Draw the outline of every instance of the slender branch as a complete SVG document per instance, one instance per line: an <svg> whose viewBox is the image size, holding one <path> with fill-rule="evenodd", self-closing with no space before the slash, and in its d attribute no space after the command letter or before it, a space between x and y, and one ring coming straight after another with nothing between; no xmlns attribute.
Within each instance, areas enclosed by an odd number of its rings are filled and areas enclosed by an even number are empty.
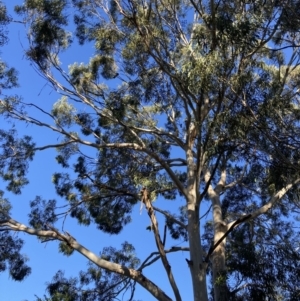
<svg viewBox="0 0 300 301"><path fill-rule="evenodd" d="M159 212L164 215L169 219L173 221L173 222L177 224L183 228L186 229L187 225L186 225L180 221L175 218L169 213L168 212L156 207L152 206L152 207L155 211Z"/></svg>
<svg viewBox="0 0 300 301"><path fill-rule="evenodd" d="M233 181L225 186L224 189L225 190L229 189L240 183L242 182L240 181L242 181L246 171L248 165L246 164L243 169L243 171L239 178L234 181Z"/></svg>
<svg viewBox="0 0 300 301"><path fill-rule="evenodd" d="M293 182L289 184L284 187L271 197L270 201L264 205L260 208L250 213L251 217L251 219L253 219L265 213L275 205L279 200L283 198L283 197L289 190L300 182L300 177ZM231 228L231 226L237 221L233 221L227 225L227 229Z"/></svg>
<svg viewBox="0 0 300 301"><path fill-rule="evenodd" d="M212 18L210 26L212 44L211 46L211 50L215 50L215 49L217 46L216 29L216 15L215 2L214 0L210 0L210 2L211 18Z"/></svg>
<svg viewBox="0 0 300 301"><path fill-rule="evenodd" d="M240 286L236 289L230 292L231 295L234 295L238 292L244 289L251 284L248 283L246 283Z"/></svg>
<svg viewBox="0 0 300 301"><path fill-rule="evenodd" d="M210 211L212 207L212 205L210 205L210 206L206 212L207 213L205 213L198 219L200 220L206 216L206 214L207 216Z"/></svg>
<svg viewBox="0 0 300 301"><path fill-rule="evenodd" d="M187 165L187 161L185 159L179 158L174 158L172 159L167 159L166 162L168 162L170 164L174 164L174 162L181 162L182 165L180 166L185 166Z"/></svg>
<svg viewBox="0 0 300 301"><path fill-rule="evenodd" d="M249 214L247 215L242 217L236 220L229 228L224 234L215 244L211 246L206 256L204 261L208 264L209 258L214 251L219 245L229 234L236 226L251 218L251 214Z"/></svg>
<svg viewBox="0 0 300 301"><path fill-rule="evenodd" d="M209 179L206 181L206 185L203 191L200 196L200 202L203 199L207 192L210 186L212 180L219 165L220 160L223 154L224 153L220 153L218 157L212 172L213 173L209 175Z"/></svg>
<svg viewBox="0 0 300 301"><path fill-rule="evenodd" d="M160 235L158 227L158 223L154 213L154 210L150 201L147 189L143 188L141 192L142 202L144 203L151 221L156 244L164 267L166 271L169 281L174 293L175 297L177 301L182 301L181 296L173 275L170 264L169 264Z"/></svg>
<svg viewBox="0 0 300 301"><path fill-rule="evenodd" d="M138 269L140 271L141 271L146 267L151 265L155 262L160 259L161 256L160 256L159 252L155 251L157 252L152 252L144 261ZM169 253L181 251L189 251L189 247L171 247L171 249L166 249L165 252L166 254ZM149 261L155 254L157 256L150 261Z"/></svg>
<svg viewBox="0 0 300 301"><path fill-rule="evenodd" d="M166 240L167 228L167 224L165 222L164 229L163 239L162 243L165 248Z"/></svg>
<svg viewBox="0 0 300 301"><path fill-rule="evenodd" d="M49 144L44 146L36 147L32 150L35 151L40 151L51 148L58 148L66 146L70 144L76 143L78 142L72 141L67 141L67 142L56 144Z"/></svg>
<svg viewBox="0 0 300 301"><path fill-rule="evenodd" d="M186 190L183 185L180 181L175 173L165 161L166 160L161 159L157 154L146 149L144 151L160 164L165 170L169 175L181 193L185 196L186 196Z"/></svg>
<svg viewBox="0 0 300 301"><path fill-rule="evenodd" d="M193 0L190 0L190 1L192 4L194 8L201 17L202 17L202 14L197 5Z"/></svg>

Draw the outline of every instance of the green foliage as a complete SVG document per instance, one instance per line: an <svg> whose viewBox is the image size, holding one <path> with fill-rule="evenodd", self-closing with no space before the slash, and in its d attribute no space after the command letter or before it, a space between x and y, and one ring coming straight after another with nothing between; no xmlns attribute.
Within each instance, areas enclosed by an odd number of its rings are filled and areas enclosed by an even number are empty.
<svg viewBox="0 0 300 301"><path fill-rule="evenodd" d="M30 202L31 211L29 215L29 223L33 228L38 229L48 229L50 225L51 226L57 221L57 217L55 213L56 205L56 201L54 200L49 200L47 201L42 199L41 197L37 196L34 200Z"/></svg>
<svg viewBox="0 0 300 301"><path fill-rule="evenodd" d="M21 249L23 245L23 241L7 230L1 230L0 233L0 273L8 269L9 273L13 280L17 281L21 281L31 273L31 269L26 263L28 259L25 255L21 254ZM9 219L10 212L11 206L7 199L3 197L4 193L3 191L0 191L0 222L5 221Z"/></svg>
<svg viewBox="0 0 300 301"><path fill-rule="evenodd" d="M9 16L8 16L6 7L1 0L0 5L0 46L3 46L8 40L7 32L6 27L6 26L10 20Z"/></svg>
<svg viewBox="0 0 300 301"><path fill-rule="evenodd" d="M296 247L294 243L295 239L294 234L289 230L291 225L286 222L281 222L277 220L272 223L269 229L263 228L259 223L251 224L246 224L238 230L233 233L229 240L228 257L228 265L230 269L227 274L237 277L241 277L249 285L241 296L250 300L255 300L255 298L259 298L263 300L271 297L276 299L278 295L283 294L282 298L288 300L295 300L293 296L299 295L299 283L298 276L300 268L299 263L299 254L294 251ZM265 239L274 241L269 245L265 244ZM283 284L286 286L285 290L280 290Z"/></svg>
<svg viewBox="0 0 300 301"><path fill-rule="evenodd" d="M18 86L17 75L17 71L13 68L8 68L7 64L4 62L0 61L0 88L1 90L6 89L11 89ZM0 17L1 19L1 15Z"/></svg>
<svg viewBox="0 0 300 301"><path fill-rule="evenodd" d="M125 279L125 277L117 275L99 268L93 264L90 263L87 270L79 273L78 277L66 278L62 271L58 271L50 283L47 284L47 292L50 294L44 298L37 298L36 301L56 301L60 300L69 301L114 301L120 290L124 290L132 288L134 284L130 281ZM105 248L100 255L105 259L116 262L120 264L125 265L129 268L135 268L138 266L139 262L134 253L135 249L131 244L124 242L120 250L113 248ZM64 252L66 251L65 246L64 247Z"/></svg>
<svg viewBox="0 0 300 301"><path fill-rule="evenodd" d="M187 242L188 239L187 232L185 228L178 224L174 223L174 220L171 219L167 217L166 220L166 224L170 232L171 237L176 240L180 238ZM185 224L187 220L187 216L186 207L184 206L180 208L180 215L170 215L172 216L176 219L175 220L179 221L183 224Z"/></svg>
<svg viewBox="0 0 300 301"><path fill-rule="evenodd" d="M59 247L59 252L63 253L64 255L69 256L73 254L74 250L73 248L68 245L68 244L64 242L60 242Z"/></svg>
<svg viewBox="0 0 300 301"><path fill-rule="evenodd" d="M49 66L46 62L47 58L49 59L52 53L56 53L57 49L66 49L71 42L71 35L62 27L67 25L67 15L63 14L63 12L67 5L67 0L27 0L23 6L16 6L15 11L21 15L23 15L26 21L27 13L34 10L34 21L31 28L32 44L31 48L27 52L28 57L36 60L42 68L46 68Z"/></svg>
<svg viewBox="0 0 300 301"><path fill-rule="evenodd" d="M74 116L73 116L76 111L74 107L69 103L66 96L64 96L60 99L53 105L52 114L56 119L56 123L60 125L61 126L70 126L72 123Z"/></svg>
<svg viewBox="0 0 300 301"><path fill-rule="evenodd" d="M16 194L21 194L21 188L25 185L29 183L26 177L26 173L28 168L28 161L31 161L33 159L34 149L35 144L32 142L32 138L28 136L20 139L16 137L16 131L17 130L13 129L8 131L0 130L0 141L1 145L0 164L0 177L2 177L4 181L8 182L6 189Z"/></svg>
<svg viewBox="0 0 300 301"><path fill-rule="evenodd" d="M8 200L9 199L3 198L4 192L0 190L0 218L2 219L6 219L9 215L9 211L10 213L11 206Z"/></svg>

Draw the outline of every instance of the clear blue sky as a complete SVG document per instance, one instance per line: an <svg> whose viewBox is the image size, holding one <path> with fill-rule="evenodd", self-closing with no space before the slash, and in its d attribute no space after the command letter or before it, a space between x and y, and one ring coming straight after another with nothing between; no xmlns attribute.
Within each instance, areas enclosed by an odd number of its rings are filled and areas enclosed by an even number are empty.
<svg viewBox="0 0 300 301"><path fill-rule="evenodd" d="M87 261L80 255L75 253L70 257L66 257L57 252L57 243L51 242L44 244L39 243L35 237L29 237L23 234L15 234L26 241L23 251L30 259L29 264L32 268L32 274L21 283L12 281L7 272L0 274L0 301L12 301L33 300L35 294L42 297L45 292L45 283L50 280L59 269L65 271L65 276L77 276L78 271L86 268ZM25 30L23 24L15 23L10 25L9 42L2 50L1 56L9 65L18 69L20 86L15 92L23 97L25 101L37 103L45 108L50 109L59 96L34 70L24 56L24 46L26 49ZM145 211L140 215L138 204L132 215L133 223L124 230L120 236L102 235L94 226L86 228L77 226L75 221L68 219L64 229L71 233L77 240L88 248L97 253L107 246L114 246L118 248L126 240L135 245L139 259L144 260L151 252L156 251L153 234L145 229L150 224L147 213ZM29 208L29 201L34 199L38 194L45 199L58 198L51 182L51 175L60 168L55 163L55 151L49 150L41 153L37 153L34 161L30 167L29 175L30 183L23 191L22 195L18 196L5 193L5 196L9 198L13 206L12 217L20 222L27 223ZM191 282L188 268L185 258L189 258L187 253L180 252L169 256L174 274L182 294L183 300L192 300ZM46 130L38 129L32 126L23 124L20 128L22 134L26 133L33 136L38 145L41 145L57 141L58 136ZM162 288L169 295L173 297L163 269L161 263L157 262L145 274ZM72 49L71 57L68 54L68 61L62 61L65 68L73 61L87 62L93 50L76 47ZM152 301L153 297L144 290L137 287L136 299ZM156 205L171 211L173 206L177 206L175 202L158 200ZM23 1L7 0L5 2L11 15L14 16L12 7L17 4L22 4ZM167 247L178 245L181 241L173 241L169 238L167 242ZM0 120L1 128L9 126ZM5 185L0 182L0 189L4 190ZM163 219L160 219L160 226L163 227ZM187 242L183 242L180 246L187 246ZM183 204L183 200L177 201Z"/></svg>

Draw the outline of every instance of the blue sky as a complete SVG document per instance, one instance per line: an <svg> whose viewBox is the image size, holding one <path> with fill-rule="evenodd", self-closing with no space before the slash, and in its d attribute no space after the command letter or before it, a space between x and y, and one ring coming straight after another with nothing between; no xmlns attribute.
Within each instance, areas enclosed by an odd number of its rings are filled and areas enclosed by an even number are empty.
<svg viewBox="0 0 300 301"><path fill-rule="evenodd" d="M65 276L77 276L78 271L87 267L87 260L80 255L75 253L70 258L58 253L57 242L39 243L35 237L30 237L21 233L17 235L26 241L23 251L29 258L29 264L32 268L32 274L21 283L12 281L7 272L0 274L0 301L12 301L33 300L35 294L41 297L45 294L45 283L50 280L59 269L65 271ZM19 77L20 87L13 92L23 97L24 101L37 103L44 108L49 109L60 97L34 70L23 54L26 47L25 28L21 23L12 23L9 28L9 42L2 50L1 56L4 61L19 71ZM126 228L119 237L101 234L94 226L86 228L77 226L76 222L70 219L66 221L64 229L71 233L77 240L88 248L97 253L107 246L114 246L118 248L126 240L135 245L138 257L143 261L151 252L156 251L153 234L145 229L150 223L145 209L140 215L139 203L132 214L133 223ZM52 149L35 154L35 158L30 167L29 174L30 184L24 189L22 195L16 196L5 192L5 196L9 198L13 206L12 217L23 223L27 223L29 210L29 201L34 199L38 195L47 200L52 198L59 199L51 182L51 175L60 169L55 160L55 153ZM174 274L182 294L183 300L192 300L191 282L188 268L185 259L189 257L187 253L179 252L169 256ZM28 134L33 136L38 145L56 142L58 138L57 134L51 133L46 130L23 124L16 124L22 134ZM169 295L173 297L170 287L166 280L165 273L160 262L156 262L145 274L162 288ZM66 55L62 65L66 68L68 64L74 61L87 62L93 50L75 46L67 57ZM183 204L183 200L174 201L166 201L159 199L156 205L163 209L172 210L171 207ZM137 287L136 299L152 301L153 297L144 290ZM17 4L22 4L23 1L7 0L5 2L11 15L14 16L12 7ZM167 242L167 248L176 245L187 246L187 242L173 241L169 238ZM10 126L0 119L0 126L5 128ZM162 229L164 219L157 214ZM5 183L0 183L0 189L4 190ZM37 112L33 113L42 118Z"/></svg>

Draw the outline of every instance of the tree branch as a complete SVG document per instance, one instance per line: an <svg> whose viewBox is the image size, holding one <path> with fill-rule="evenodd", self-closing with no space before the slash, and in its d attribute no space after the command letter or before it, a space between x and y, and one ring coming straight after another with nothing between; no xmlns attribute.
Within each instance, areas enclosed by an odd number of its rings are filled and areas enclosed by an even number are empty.
<svg viewBox="0 0 300 301"><path fill-rule="evenodd" d="M183 228L186 229L187 225L186 225L183 223L179 221L175 218L169 213L159 208L152 206L152 207L155 211L159 212L164 215L169 219L173 221L173 222L177 224Z"/></svg>
<svg viewBox="0 0 300 301"><path fill-rule="evenodd" d="M265 213L275 205L292 187L296 185L300 182L300 177L293 182L289 184L284 187L271 197L270 201L264 205L260 208L250 213L251 217L251 219L253 219ZM237 221L240 219L237 220L232 222L227 225L227 229L230 229L233 224Z"/></svg>
<svg viewBox="0 0 300 301"><path fill-rule="evenodd" d="M159 259L161 258L160 253L158 252L152 252L144 261L138 269L140 271L142 271L145 267L149 266L155 262ZM169 253L181 251L189 251L189 247L171 247L170 249L166 249L164 250L166 254ZM149 261L155 254L157 256L150 261Z"/></svg>
<svg viewBox="0 0 300 301"><path fill-rule="evenodd" d="M51 148L58 148L66 146L70 144L72 144L77 143L77 142L70 140L72 141L68 141L63 143L54 144L50 144L38 147L36 147L32 150L35 151L40 151Z"/></svg>
<svg viewBox="0 0 300 301"><path fill-rule="evenodd" d="M149 198L148 192L146 188L143 188L141 192L142 201L145 205L152 224L152 228L154 233L155 240L163 265L165 269L171 286L175 295L175 297L177 301L182 301L181 296L173 275L170 264L169 263L164 250L164 246L161 239L159 232L158 225L151 202Z"/></svg>
<svg viewBox="0 0 300 301"><path fill-rule="evenodd" d="M101 258L94 253L89 250L79 243L70 235L61 233L57 230L52 227L51 226L52 230L40 230L28 227L10 218L4 220L0 220L0 228L5 226L6 230L10 230L22 232L39 237L51 238L57 240L66 242L68 245L88 259L90 261L94 263L99 267L126 277L130 278L138 283L152 294L157 300L164 301L172 301L172 299L165 294L159 287L150 280L143 275L140 271L128 268L128 267L112 262L106 260Z"/></svg>
<svg viewBox="0 0 300 301"><path fill-rule="evenodd" d="M208 170L206 172L208 176L209 174L209 179L205 179L206 183L205 187L203 191L200 195L200 201L204 198L211 184L213 178L219 165L219 163L223 154L224 153L220 153L217 159L212 172L211 175Z"/></svg>

